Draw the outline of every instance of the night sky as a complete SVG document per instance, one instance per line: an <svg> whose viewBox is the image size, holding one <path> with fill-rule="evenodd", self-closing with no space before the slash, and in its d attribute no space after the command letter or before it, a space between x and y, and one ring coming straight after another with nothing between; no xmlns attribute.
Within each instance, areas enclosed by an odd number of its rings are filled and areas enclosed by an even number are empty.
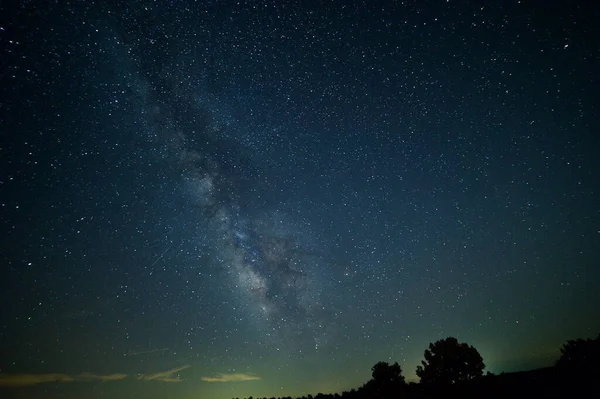
<svg viewBox="0 0 600 399"><path fill-rule="evenodd" d="M600 200L600 3L592 1L214 1L32 1L0 5L0 395L9 398L154 398L197 399L315 394L355 389L370 378L370 367L378 361L399 361L408 380L416 380L415 371L429 342L452 335L476 347L491 372L522 370L553 364L565 340L597 336L600 331Z"/></svg>

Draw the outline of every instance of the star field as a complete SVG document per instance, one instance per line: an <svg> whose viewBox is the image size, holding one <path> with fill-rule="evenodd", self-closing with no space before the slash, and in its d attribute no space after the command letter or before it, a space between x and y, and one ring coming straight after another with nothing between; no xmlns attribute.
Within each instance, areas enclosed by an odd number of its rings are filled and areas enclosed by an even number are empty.
<svg viewBox="0 0 600 399"><path fill-rule="evenodd" d="M408 380L417 380L414 371L429 342L452 335L476 347L493 373L552 365L564 340L598 335L600 304L600 199L599 122L600 92L599 7L586 1L563 4L515 1L494 4L448 1L139 1L20 3L16 8L0 5L0 299L0 395L11 398L211 398L291 396L356 389L369 378L370 367L378 361L399 361Z"/></svg>

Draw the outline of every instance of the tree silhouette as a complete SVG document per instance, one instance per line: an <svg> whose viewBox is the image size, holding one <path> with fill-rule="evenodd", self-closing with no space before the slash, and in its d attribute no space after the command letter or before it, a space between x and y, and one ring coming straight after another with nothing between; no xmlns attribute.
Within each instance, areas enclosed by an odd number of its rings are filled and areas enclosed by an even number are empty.
<svg viewBox="0 0 600 399"><path fill-rule="evenodd" d="M458 382L473 380L482 377L485 366L482 357L475 348L464 343L459 343L457 339L453 337L449 337L430 344L428 349L425 350L424 354L425 360L423 360L421 365L417 367L416 373L420 378L422 384L442 386L454 384Z"/></svg>
<svg viewBox="0 0 600 399"><path fill-rule="evenodd" d="M597 372L600 368L600 366L598 362L600 358L600 335L595 339L580 339L567 341L561 348L561 356L555 365L561 369L566 371L587 374L593 372Z"/></svg>
<svg viewBox="0 0 600 399"><path fill-rule="evenodd" d="M372 379L377 382L383 385L390 384L404 384L406 379L402 375L402 371L400 365L396 362L391 365L385 362L379 362L372 367Z"/></svg>
<svg viewBox="0 0 600 399"><path fill-rule="evenodd" d="M372 379L367 382L361 389L364 397L377 398L384 398L396 396L406 384L400 365L396 362L391 365L385 362L379 362L372 367Z"/></svg>

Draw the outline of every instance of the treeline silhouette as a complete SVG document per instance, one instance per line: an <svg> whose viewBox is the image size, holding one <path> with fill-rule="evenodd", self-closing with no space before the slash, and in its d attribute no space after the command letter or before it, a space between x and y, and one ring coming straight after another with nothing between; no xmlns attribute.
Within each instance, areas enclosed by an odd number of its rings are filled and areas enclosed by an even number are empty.
<svg viewBox="0 0 600 399"><path fill-rule="evenodd" d="M406 383L401 367L398 363L379 362L371 368L372 378L360 387L343 393L307 395L296 399L352 399L433 398L522 398L556 398L561 397L600 398L600 335L594 339L580 339L567 341L562 347L560 357L554 366L530 371L495 374L488 372L484 374L485 365L481 356L475 348L465 343L459 343L455 337L449 337L430 344L424 355L424 359L415 371L420 379L419 383ZM255 398L251 396L246 399L277 399L275 398ZM280 397L279 399L293 399L290 397Z"/></svg>

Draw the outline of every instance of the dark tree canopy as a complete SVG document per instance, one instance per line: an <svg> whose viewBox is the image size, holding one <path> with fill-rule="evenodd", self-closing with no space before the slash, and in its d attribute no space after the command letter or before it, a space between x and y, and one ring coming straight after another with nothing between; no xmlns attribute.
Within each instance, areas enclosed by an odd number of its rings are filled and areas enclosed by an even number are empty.
<svg viewBox="0 0 600 399"><path fill-rule="evenodd" d="M403 384L405 383L405 379L402 375L402 371L400 365L396 362L391 365L385 362L379 362L372 367L372 379L378 383L383 384L394 384L398 383Z"/></svg>
<svg viewBox="0 0 600 399"><path fill-rule="evenodd" d="M424 354L425 360L423 360L421 365L417 367L416 374L420 377L421 383L429 385L449 385L459 382L473 380L482 377L485 366L482 357L475 348L464 343L459 343L457 338L449 337L430 344Z"/></svg>
<svg viewBox="0 0 600 399"><path fill-rule="evenodd" d="M581 373L586 373L596 371L600 368L598 361L600 358L600 335L595 339L584 339L570 340L565 343L561 349L561 356L556 364L560 369Z"/></svg>
<svg viewBox="0 0 600 399"><path fill-rule="evenodd" d="M391 365L386 362L379 362L372 367L372 379L365 384L361 389L361 391L366 397L375 398L384 398L396 396L406 385L405 380L400 365L396 362Z"/></svg>

